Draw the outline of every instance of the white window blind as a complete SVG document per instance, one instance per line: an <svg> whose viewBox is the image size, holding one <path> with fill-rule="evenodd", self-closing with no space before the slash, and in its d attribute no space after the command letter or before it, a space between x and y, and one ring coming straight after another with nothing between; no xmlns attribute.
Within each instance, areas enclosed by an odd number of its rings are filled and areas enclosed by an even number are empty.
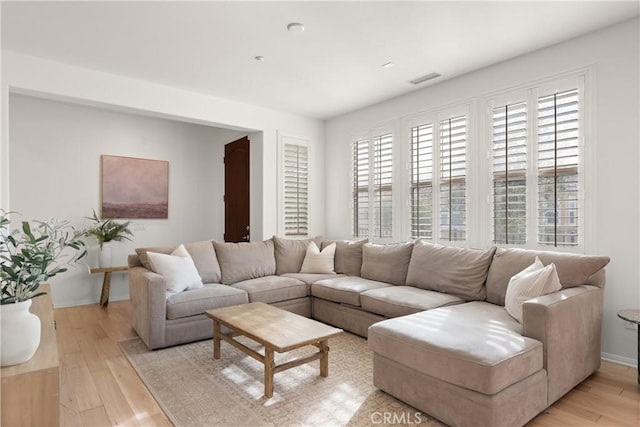
<svg viewBox="0 0 640 427"><path fill-rule="evenodd" d="M284 168L283 172L284 190L284 232L285 236L296 237L305 237L309 235L308 200L308 147L305 145L289 144L284 144Z"/></svg>
<svg viewBox="0 0 640 427"><path fill-rule="evenodd" d="M439 190L440 212L440 239L451 241L466 240L466 145L467 135L466 116L459 116L440 121L440 183Z"/></svg>
<svg viewBox="0 0 640 427"><path fill-rule="evenodd" d="M537 132L538 154L538 243L542 245L565 246L575 246L579 245L578 223L580 218L578 209L579 201L579 181L578 177L579 153L579 96L577 88L537 98L538 121Z"/></svg>
<svg viewBox="0 0 640 427"><path fill-rule="evenodd" d="M353 178L352 199L353 197L352 226L352 233L354 237L369 237L369 139L362 139L354 142L352 147L353 155L352 164Z"/></svg>
<svg viewBox="0 0 640 427"><path fill-rule="evenodd" d="M411 128L411 186L410 190L411 222L411 239L417 239L423 238L428 239L433 239L433 124L425 124L417 126Z"/></svg>
<svg viewBox="0 0 640 427"><path fill-rule="evenodd" d="M494 242L500 244L525 244L527 232L526 213L527 209L526 190L527 162L527 109L526 102L508 104L494 108L492 113L493 205Z"/></svg>
<svg viewBox="0 0 640 427"><path fill-rule="evenodd" d="M392 237L392 210L393 206L392 201L393 154L393 136L390 132L386 134L373 137L374 162L373 179L373 233L374 237Z"/></svg>

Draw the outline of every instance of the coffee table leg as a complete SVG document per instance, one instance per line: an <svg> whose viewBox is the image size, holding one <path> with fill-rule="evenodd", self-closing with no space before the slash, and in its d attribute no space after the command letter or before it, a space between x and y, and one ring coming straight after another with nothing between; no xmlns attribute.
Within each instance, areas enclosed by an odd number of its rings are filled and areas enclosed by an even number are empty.
<svg viewBox="0 0 640 427"><path fill-rule="evenodd" d="M328 376L328 355L329 349L328 344L328 340L322 340L324 341L320 341L320 350L322 353L322 355L320 359L320 374L323 378Z"/></svg>
<svg viewBox="0 0 640 427"><path fill-rule="evenodd" d="M221 341L220 336L220 324L216 321L214 319L213 324L213 346L214 348L213 353L214 359L219 359L220 357L220 345Z"/></svg>
<svg viewBox="0 0 640 427"><path fill-rule="evenodd" d="M273 385L274 377L274 370L275 366L274 359L274 351L271 349L265 348L265 358L264 362L265 366L264 389L265 396L269 398L273 396L274 384Z"/></svg>

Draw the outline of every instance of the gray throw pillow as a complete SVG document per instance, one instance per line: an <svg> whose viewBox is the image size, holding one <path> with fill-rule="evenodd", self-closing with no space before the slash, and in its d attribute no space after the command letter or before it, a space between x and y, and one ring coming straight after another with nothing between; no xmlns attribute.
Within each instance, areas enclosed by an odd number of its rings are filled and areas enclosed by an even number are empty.
<svg viewBox="0 0 640 427"><path fill-rule="evenodd" d="M487 250L482 250L445 246L419 240L415 242L407 276L407 285L454 295L467 301L478 300L484 300L486 296L485 280L496 248L492 247Z"/></svg>
<svg viewBox="0 0 640 427"><path fill-rule="evenodd" d="M213 241L215 250L221 270L222 280L222 284L232 284L245 280L274 275L276 270L276 265L274 253L274 244L272 239L260 242L254 242L230 243Z"/></svg>
<svg viewBox="0 0 640 427"><path fill-rule="evenodd" d="M395 285L405 285L409 263L411 259L413 244L412 242L398 244L382 245L367 243L363 245L363 258L361 272L363 278Z"/></svg>
<svg viewBox="0 0 640 427"><path fill-rule="evenodd" d="M307 248L310 242L319 240L319 238L311 239L291 239L274 236L273 237L276 265L276 274L280 275L288 273L299 273L300 271L306 254Z"/></svg>
<svg viewBox="0 0 640 427"><path fill-rule="evenodd" d="M323 240L321 246L321 250L328 246L332 243L336 243L336 247L334 263L334 268L336 273L346 274L353 276L361 276L363 245L368 242L368 239L354 241L350 240Z"/></svg>
<svg viewBox="0 0 640 427"><path fill-rule="evenodd" d="M185 248L191 257L196 267L201 278L204 283L220 283L221 277L221 272L212 240L208 240L206 241L195 242L183 244Z"/></svg>

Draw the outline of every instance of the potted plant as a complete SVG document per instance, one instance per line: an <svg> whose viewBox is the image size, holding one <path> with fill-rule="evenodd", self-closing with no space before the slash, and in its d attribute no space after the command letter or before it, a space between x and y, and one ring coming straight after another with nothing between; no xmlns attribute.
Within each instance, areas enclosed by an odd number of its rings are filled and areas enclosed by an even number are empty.
<svg viewBox="0 0 640 427"><path fill-rule="evenodd" d="M29 311L33 298L43 295L38 289L41 283L56 275L67 271L67 266L80 260L86 255L82 238L84 233L73 229L67 221L59 221L52 219L46 222L36 221L23 221L20 228L9 232L10 222L9 213L0 209L0 276L1 284L0 307L1 323L0 346L0 365L6 366L22 363L30 359L36 351L40 341L40 319Z"/></svg>
<svg viewBox="0 0 640 427"><path fill-rule="evenodd" d="M97 239L100 248L99 259L99 264L101 268L111 267L112 261L112 254L109 242L115 241L132 240L128 237L133 235L129 228L130 221L122 222L118 222L111 218L107 218L99 219L94 209L92 217L86 217L95 223L85 230L86 234L93 236Z"/></svg>

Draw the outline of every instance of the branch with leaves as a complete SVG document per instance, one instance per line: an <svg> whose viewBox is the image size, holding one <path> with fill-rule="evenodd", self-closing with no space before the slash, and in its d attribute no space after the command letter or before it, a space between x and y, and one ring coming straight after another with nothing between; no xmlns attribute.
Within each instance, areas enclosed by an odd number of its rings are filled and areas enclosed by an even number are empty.
<svg viewBox="0 0 640 427"><path fill-rule="evenodd" d="M81 260L86 254L84 243L81 239L86 233L73 229L67 221L59 221L53 218L45 222L33 220L33 225L27 221L22 221L21 228L9 231L10 223L9 215L13 213L0 210L0 275L1 285L0 304L8 304L24 301L44 294L43 292L37 293L39 285L50 278L66 271L68 266Z"/></svg>
<svg viewBox="0 0 640 427"><path fill-rule="evenodd" d="M129 228L131 221L120 223L111 218L107 218L99 219L94 209L93 211L93 216L84 218L94 221L94 225L86 229L85 233L89 235L94 236L97 240L101 249L102 249L104 242L115 241L132 240L128 237L133 235Z"/></svg>

